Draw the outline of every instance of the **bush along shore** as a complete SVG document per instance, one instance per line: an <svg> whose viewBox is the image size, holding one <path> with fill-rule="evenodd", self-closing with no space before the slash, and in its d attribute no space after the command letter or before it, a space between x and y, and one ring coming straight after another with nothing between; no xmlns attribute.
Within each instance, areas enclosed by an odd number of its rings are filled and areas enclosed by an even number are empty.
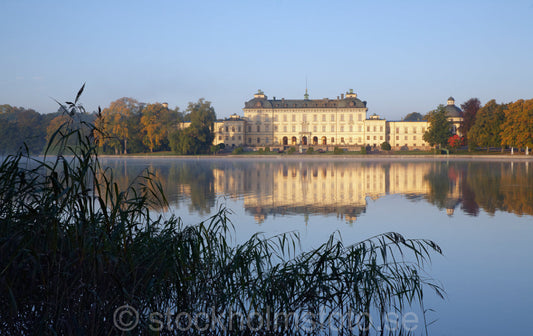
<svg viewBox="0 0 533 336"><path fill-rule="evenodd" d="M231 211L222 208L207 221L194 225L187 225L173 215L166 219L153 210L167 205L161 186L148 171L125 190L119 190L111 172L99 163L94 126L77 118L82 108L78 103L83 87L74 102L62 104L66 120L50 139L44 157L36 159L23 152L5 158L0 167L0 335L114 335L177 334L243 335L384 334L410 334L410 330L385 327L391 312L400 315L416 307L422 314L417 332L423 331L428 322L424 318L423 296L429 288L441 296L442 290L436 281L424 275L424 267L432 255L442 253L433 241L407 239L396 233L387 233L352 244L345 244L336 233L312 251L300 251L296 232L270 237L255 234L242 244L232 242Z"/></svg>

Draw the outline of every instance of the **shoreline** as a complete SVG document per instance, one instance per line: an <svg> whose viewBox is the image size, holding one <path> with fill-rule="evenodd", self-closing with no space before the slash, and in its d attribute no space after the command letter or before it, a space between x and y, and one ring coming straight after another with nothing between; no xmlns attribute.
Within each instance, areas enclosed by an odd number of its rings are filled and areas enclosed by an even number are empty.
<svg viewBox="0 0 533 336"><path fill-rule="evenodd" d="M359 155L356 154L348 155L297 154L293 155L234 155L231 154L227 155L133 155L99 155L99 158L106 159L168 159L191 160L252 160L273 160L280 161L284 160L291 161L327 160L332 161L404 161L408 160L413 161L447 161L451 160L456 161L518 161L533 161L533 155L525 156L527 155L453 155L379 155L365 154Z"/></svg>

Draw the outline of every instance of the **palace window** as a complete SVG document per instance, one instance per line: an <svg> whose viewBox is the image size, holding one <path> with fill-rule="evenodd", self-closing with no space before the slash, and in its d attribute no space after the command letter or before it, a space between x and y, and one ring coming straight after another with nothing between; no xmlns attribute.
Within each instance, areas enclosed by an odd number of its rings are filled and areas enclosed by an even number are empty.
<svg viewBox="0 0 533 336"><path fill-rule="evenodd" d="M220 127L219 130L220 133L223 133L223 127Z"/></svg>
<svg viewBox="0 0 533 336"><path fill-rule="evenodd" d="M331 121L335 121L335 115L331 115Z"/></svg>
<svg viewBox="0 0 533 336"><path fill-rule="evenodd" d="M248 126L248 132L251 132L252 127L250 126Z"/></svg>
<svg viewBox="0 0 533 336"><path fill-rule="evenodd" d="M370 126L367 126L367 132L370 132Z"/></svg>
<svg viewBox="0 0 533 336"><path fill-rule="evenodd" d="M333 125L331 125L331 132L335 132L335 126Z"/></svg>
<svg viewBox="0 0 533 336"><path fill-rule="evenodd" d="M415 136L413 136L413 140L417 140L417 137Z"/></svg>
<svg viewBox="0 0 533 336"><path fill-rule="evenodd" d="M403 138L406 140L408 140L408 136L407 135Z"/></svg>
<svg viewBox="0 0 533 336"><path fill-rule="evenodd" d="M248 138L248 143L251 144L252 140L251 138Z"/></svg>
<svg viewBox="0 0 533 336"><path fill-rule="evenodd" d="M362 119L362 114L358 114L358 121L361 121Z"/></svg>
<svg viewBox="0 0 533 336"><path fill-rule="evenodd" d="M283 126L283 131L286 132L287 132L287 126Z"/></svg>
<svg viewBox="0 0 533 336"><path fill-rule="evenodd" d="M383 126L380 126L380 132L383 132Z"/></svg>
<svg viewBox="0 0 533 336"><path fill-rule="evenodd" d="M274 127L274 131L278 131L278 127L276 124Z"/></svg>
<svg viewBox="0 0 533 336"><path fill-rule="evenodd" d="M335 142L335 138L333 136L331 139L331 143L334 143Z"/></svg>
<svg viewBox="0 0 533 336"><path fill-rule="evenodd" d="M265 128L265 129L268 133L269 129L269 125L266 125Z"/></svg>
<svg viewBox="0 0 533 336"><path fill-rule="evenodd" d="M399 140L399 136L396 136L396 140Z"/></svg>
<svg viewBox="0 0 533 336"><path fill-rule="evenodd" d="M283 115L283 121L286 122L287 120L287 115Z"/></svg>
<svg viewBox="0 0 533 336"><path fill-rule="evenodd" d="M317 125L313 126L313 131L316 132L317 132L317 126L315 126Z"/></svg>
<svg viewBox="0 0 533 336"><path fill-rule="evenodd" d="M344 121L344 116L342 113L340 116L340 121Z"/></svg>
<svg viewBox="0 0 533 336"><path fill-rule="evenodd" d="M349 121L353 121L353 114L350 114L349 117Z"/></svg>
<svg viewBox="0 0 533 336"><path fill-rule="evenodd" d="M404 129L404 133L408 133L408 129L406 126Z"/></svg>
<svg viewBox="0 0 533 336"><path fill-rule="evenodd" d="M233 125L232 130L232 132L235 132L235 127Z"/></svg>
<svg viewBox="0 0 533 336"><path fill-rule="evenodd" d="M229 132L229 128L230 127L226 126L226 132Z"/></svg>
<svg viewBox="0 0 533 336"><path fill-rule="evenodd" d="M229 136L226 135L225 138L225 140L229 140Z"/></svg>
<svg viewBox="0 0 533 336"><path fill-rule="evenodd" d="M340 128L340 132L344 132L344 126L341 125Z"/></svg>
<svg viewBox="0 0 533 336"><path fill-rule="evenodd" d="M276 115L274 115L273 120L277 122L278 120L278 116Z"/></svg>
<svg viewBox="0 0 533 336"><path fill-rule="evenodd" d="M295 132L296 130L296 126L292 126L292 131Z"/></svg>
<svg viewBox="0 0 533 336"><path fill-rule="evenodd" d="M376 132L377 131L377 127L375 126L373 126L373 131Z"/></svg>
<svg viewBox="0 0 533 336"><path fill-rule="evenodd" d="M222 140L223 137L220 135L218 139L221 140Z"/></svg>
<svg viewBox="0 0 533 336"><path fill-rule="evenodd" d="M292 121L295 122L296 120L296 115L293 114L292 117Z"/></svg>
<svg viewBox="0 0 533 336"><path fill-rule="evenodd" d="M322 132L326 132L326 127L324 124L322 127Z"/></svg>
<svg viewBox="0 0 533 336"><path fill-rule="evenodd" d="M257 138L257 142L259 145L260 141L260 138Z"/></svg>
<svg viewBox="0 0 533 336"><path fill-rule="evenodd" d="M326 121L326 116L324 113L322 116L322 121Z"/></svg>
<svg viewBox="0 0 533 336"><path fill-rule="evenodd" d="M317 116L315 113L313 116L313 121L317 122L315 121L317 121Z"/></svg>
<svg viewBox="0 0 533 336"><path fill-rule="evenodd" d="M383 136L380 136L380 140L383 140Z"/></svg>
<svg viewBox="0 0 533 336"><path fill-rule="evenodd" d="M261 126L257 125L257 132L260 132L260 127Z"/></svg>
<svg viewBox="0 0 533 336"><path fill-rule="evenodd" d="M416 127L413 127L413 133L417 133Z"/></svg>
<svg viewBox="0 0 533 336"><path fill-rule="evenodd" d="M241 135L239 135L238 138L238 140L241 140Z"/></svg>
<svg viewBox="0 0 533 336"><path fill-rule="evenodd" d="M399 128L396 128L396 133L399 133Z"/></svg>
<svg viewBox="0 0 533 336"><path fill-rule="evenodd" d="M370 140L370 136L367 136L367 140Z"/></svg>
<svg viewBox="0 0 533 336"><path fill-rule="evenodd" d="M238 132L241 132L241 126L238 126Z"/></svg>
<svg viewBox="0 0 533 336"><path fill-rule="evenodd" d="M349 127L349 132L352 132L353 131L353 127L351 124Z"/></svg>
<svg viewBox="0 0 533 336"><path fill-rule="evenodd" d="M265 139L265 143L268 144L269 142L269 138L268 137Z"/></svg>

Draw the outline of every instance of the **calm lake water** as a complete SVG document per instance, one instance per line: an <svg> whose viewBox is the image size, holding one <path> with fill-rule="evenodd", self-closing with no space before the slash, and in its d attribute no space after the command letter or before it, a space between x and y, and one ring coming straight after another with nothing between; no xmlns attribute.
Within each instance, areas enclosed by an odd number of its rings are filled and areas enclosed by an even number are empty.
<svg viewBox="0 0 533 336"><path fill-rule="evenodd" d="M196 223L214 214L221 205L233 210L231 218L237 228L236 237L239 242L259 231L269 235L295 230L299 230L304 250L319 245L333 232L339 230L345 243L356 242L380 233L394 231L410 238L425 238L433 240L443 248L444 256L436 255L426 271L441 282L448 294L444 301L428 291L424 306L436 310L427 317L437 321L428 328L431 335L523 335L532 333L530 320L533 310L533 162L518 161L512 162L475 160L427 161L366 161L334 159L215 159L184 159L166 158L132 159L104 159L102 163L113 168L123 186L148 167L162 182L173 212L187 223Z"/></svg>

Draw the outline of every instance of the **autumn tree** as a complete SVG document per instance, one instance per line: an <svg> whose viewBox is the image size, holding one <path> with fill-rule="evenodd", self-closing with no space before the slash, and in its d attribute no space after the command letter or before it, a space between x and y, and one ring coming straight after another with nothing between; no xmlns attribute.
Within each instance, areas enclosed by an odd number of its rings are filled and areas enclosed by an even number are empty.
<svg viewBox="0 0 533 336"><path fill-rule="evenodd" d="M505 118L505 111L507 108L507 104L498 104L494 99L488 102L477 112L474 125L470 129L467 134L469 141L469 147L474 145L483 147L487 147L487 152L490 147L500 147L502 143L501 134L501 127Z"/></svg>
<svg viewBox="0 0 533 336"><path fill-rule="evenodd" d="M139 135L140 129L140 115L144 105L132 98L123 97L111 103L109 107L104 109L101 116L96 123L97 128L101 131L100 146L108 146L114 149L115 154L121 153L128 154L128 142Z"/></svg>
<svg viewBox="0 0 533 336"><path fill-rule="evenodd" d="M427 131L423 134L423 139L432 146L444 147L447 145L449 137L452 135L451 128L452 126L449 120L447 119L443 105L439 105L437 109L429 113L429 119L430 125Z"/></svg>
<svg viewBox="0 0 533 336"><path fill-rule="evenodd" d="M505 119L501 126L501 131L500 133L502 145L506 145L519 148L528 148L533 147L533 99L528 100L519 100L513 103L509 104L508 109L505 110Z"/></svg>
<svg viewBox="0 0 533 336"><path fill-rule="evenodd" d="M162 104L158 103L150 104L145 107L142 112L141 121L143 135L143 142L152 152L161 148L159 147L168 145L168 136L177 126L177 116L175 112L169 109Z"/></svg>
<svg viewBox="0 0 533 336"><path fill-rule="evenodd" d="M463 120L459 128L459 132L465 137L465 141L468 142L467 133L471 129L475 122L476 116L478 112L481 107L481 103L478 98L472 98L467 101L460 106L463 112Z"/></svg>

